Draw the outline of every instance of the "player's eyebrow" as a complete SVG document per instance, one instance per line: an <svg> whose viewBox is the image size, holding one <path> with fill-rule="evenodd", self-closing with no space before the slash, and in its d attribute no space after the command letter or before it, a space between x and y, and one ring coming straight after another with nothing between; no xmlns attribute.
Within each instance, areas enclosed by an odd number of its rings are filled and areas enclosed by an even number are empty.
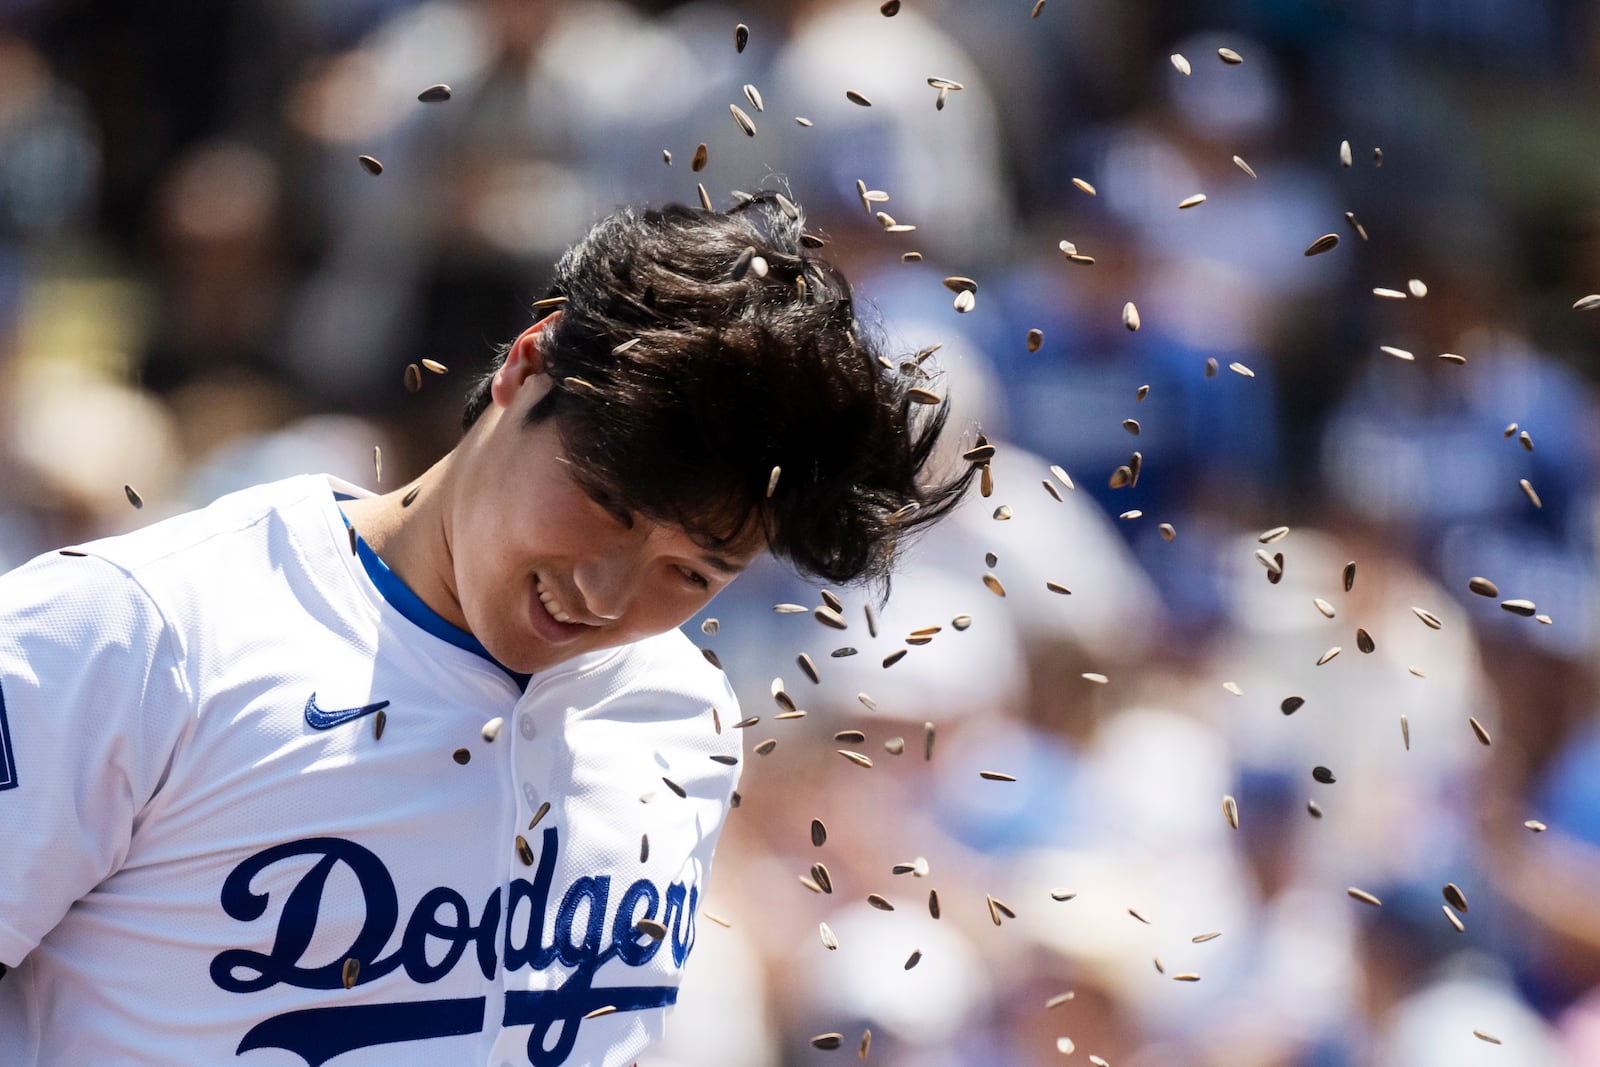
<svg viewBox="0 0 1600 1067"><path fill-rule="evenodd" d="M727 576L732 577L742 573L744 568L721 557L714 555L707 554L701 556L701 560L709 566Z"/></svg>

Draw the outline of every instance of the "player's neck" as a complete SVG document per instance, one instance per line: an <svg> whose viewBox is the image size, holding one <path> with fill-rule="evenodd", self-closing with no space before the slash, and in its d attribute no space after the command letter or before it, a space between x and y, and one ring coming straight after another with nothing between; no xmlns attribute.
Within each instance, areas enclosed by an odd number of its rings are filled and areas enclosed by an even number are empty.
<svg viewBox="0 0 1600 1067"><path fill-rule="evenodd" d="M342 509L357 533L398 578L432 610L456 626L467 629L453 585L453 570L447 534L450 476L452 454L441 459L420 477L386 494L343 502Z"/></svg>

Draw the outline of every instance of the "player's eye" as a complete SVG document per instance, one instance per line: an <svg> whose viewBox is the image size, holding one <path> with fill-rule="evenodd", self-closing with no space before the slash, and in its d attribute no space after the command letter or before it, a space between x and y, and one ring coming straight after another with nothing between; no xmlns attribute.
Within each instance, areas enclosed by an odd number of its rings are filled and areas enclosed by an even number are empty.
<svg viewBox="0 0 1600 1067"><path fill-rule="evenodd" d="M678 564L677 569L687 582L696 587L702 589L709 587L709 580L693 569Z"/></svg>

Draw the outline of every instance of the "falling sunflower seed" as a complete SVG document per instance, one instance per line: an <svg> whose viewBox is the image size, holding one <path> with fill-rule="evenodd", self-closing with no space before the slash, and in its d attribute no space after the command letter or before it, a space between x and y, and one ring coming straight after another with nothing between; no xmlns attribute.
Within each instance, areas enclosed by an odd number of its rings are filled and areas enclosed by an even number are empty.
<svg viewBox="0 0 1600 1067"><path fill-rule="evenodd" d="M859 106L866 107L872 106L870 99L858 91L850 89L845 92L847 100Z"/></svg>
<svg viewBox="0 0 1600 1067"><path fill-rule="evenodd" d="M1338 245L1339 239L1336 234L1328 233L1315 239L1304 251L1304 255L1308 257L1326 253Z"/></svg>
<svg viewBox="0 0 1600 1067"><path fill-rule="evenodd" d="M1235 155L1231 158L1235 165L1245 173L1249 178L1254 179L1257 177L1256 173L1250 165L1241 156Z"/></svg>
<svg viewBox="0 0 1600 1067"><path fill-rule="evenodd" d="M1237 65L1242 64L1243 60L1239 53L1230 48L1222 47L1217 50L1218 57L1225 65Z"/></svg>
<svg viewBox="0 0 1600 1067"><path fill-rule="evenodd" d="M1174 526L1169 523L1161 523L1158 528L1163 539L1169 542L1174 541L1176 537L1176 531Z"/></svg>
<svg viewBox="0 0 1600 1067"><path fill-rule="evenodd" d="M1412 606L1411 610L1427 627L1434 630L1438 630L1442 628L1442 622L1434 615L1430 612L1419 607Z"/></svg>
<svg viewBox="0 0 1600 1067"><path fill-rule="evenodd" d="M838 754L855 764L862 767L870 769L873 765L872 759L860 753L850 750L841 749L837 750Z"/></svg>
<svg viewBox="0 0 1600 1067"><path fill-rule="evenodd" d="M1583 311L1590 311L1600 308L1600 294L1592 294L1581 297L1572 305L1573 309Z"/></svg>
<svg viewBox="0 0 1600 1067"><path fill-rule="evenodd" d="M1469 724L1475 736L1480 743L1486 747L1491 746L1491 738L1488 732L1475 717L1469 716Z"/></svg>
<svg viewBox="0 0 1600 1067"><path fill-rule="evenodd" d="M1523 823L1524 827L1535 833L1542 833L1548 828L1546 824L1538 820L1527 820Z"/></svg>
<svg viewBox="0 0 1600 1067"><path fill-rule="evenodd" d="M740 23L735 26L734 35L736 53L742 53L747 45L749 38L750 31L748 26L742 23Z"/></svg>
<svg viewBox="0 0 1600 1067"><path fill-rule="evenodd" d="M1306 702L1304 698L1297 695L1293 695L1286 698L1281 702L1280 707L1281 712L1286 716L1291 715L1302 707Z"/></svg>
<svg viewBox="0 0 1600 1067"><path fill-rule="evenodd" d="M1403 361L1414 361L1415 357L1412 352L1392 346L1380 346L1380 350L1386 354Z"/></svg>
<svg viewBox="0 0 1600 1067"><path fill-rule="evenodd" d="M357 157L360 164L369 174L374 176L381 175L384 168L382 163L375 158L369 155L361 155Z"/></svg>
<svg viewBox="0 0 1600 1067"><path fill-rule="evenodd" d="M1519 486L1530 503L1537 509L1542 509L1542 504L1541 499L1528 479L1519 479Z"/></svg>
<svg viewBox="0 0 1600 1067"><path fill-rule="evenodd" d="M452 759L460 765L465 765L471 761L471 752L464 748L455 750L452 754Z"/></svg>
<svg viewBox="0 0 1600 1067"><path fill-rule="evenodd" d="M1073 177L1070 182L1077 188L1088 195L1093 196L1097 196L1097 191L1091 183L1084 179L1077 177Z"/></svg>
<svg viewBox="0 0 1600 1067"><path fill-rule="evenodd" d="M1169 58L1172 65L1177 72L1185 76L1191 75L1192 68L1188 59L1180 53L1172 53Z"/></svg>
<svg viewBox="0 0 1600 1067"><path fill-rule="evenodd" d="M762 97L758 89L752 84L746 83L742 88L746 99L757 112L764 112L764 106Z"/></svg>
<svg viewBox="0 0 1600 1067"><path fill-rule="evenodd" d="M352 956L344 960L341 972L341 978L343 986L347 990L353 988L359 980L360 968L360 961Z"/></svg>
<svg viewBox="0 0 1600 1067"><path fill-rule="evenodd" d="M991 781L1012 782L1017 781L1016 777L1012 775L1000 772L988 771L980 771L980 778Z"/></svg>
<svg viewBox="0 0 1600 1067"><path fill-rule="evenodd" d="M748 114L735 104L730 104L729 106L733 119L740 130L750 137L754 137L757 132L756 126Z"/></svg>
<svg viewBox="0 0 1600 1067"><path fill-rule="evenodd" d="M1334 646L1328 650L1316 661L1316 666L1323 666L1342 652L1342 646Z"/></svg>
<svg viewBox="0 0 1600 1067"><path fill-rule="evenodd" d="M1350 168L1353 164L1353 156L1351 147L1348 139L1340 142L1339 151L1339 160L1343 168Z"/></svg>
<svg viewBox="0 0 1600 1067"><path fill-rule="evenodd" d="M1125 304L1122 310L1122 323L1131 333L1140 330L1141 320L1139 312L1135 304L1130 301Z"/></svg>
<svg viewBox="0 0 1600 1067"><path fill-rule="evenodd" d="M1357 628L1356 633L1356 641L1358 650L1365 654L1371 654L1375 649L1375 644L1369 633L1363 628Z"/></svg>
<svg viewBox="0 0 1600 1067"><path fill-rule="evenodd" d="M1205 194L1197 194L1199 193L1188 196L1178 203L1178 209L1188 209L1205 202L1207 198Z"/></svg>
<svg viewBox="0 0 1600 1067"><path fill-rule="evenodd" d="M1322 784L1334 784L1336 779L1332 771L1327 767L1318 765L1312 769L1312 776L1314 780Z"/></svg>
<svg viewBox="0 0 1600 1067"><path fill-rule="evenodd" d="M420 368L417 364L411 363L406 366L403 377L403 384L407 392L415 393L420 390L422 383Z"/></svg>
<svg viewBox="0 0 1600 1067"><path fill-rule="evenodd" d="M1407 715L1401 713L1400 720L1402 733L1403 745L1407 752L1410 748L1410 742L1409 721Z"/></svg>
<svg viewBox="0 0 1600 1067"><path fill-rule="evenodd" d="M1347 895L1356 900L1375 907L1381 907L1381 900L1374 895L1356 887L1347 887Z"/></svg>
<svg viewBox="0 0 1600 1067"><path fill-rule="evenodd" d="M1488 578L1476 576L1469 579L1468 586L1469 591L1481 596L1489 598L1499 597L1499 590L1496 584Z"/></svg>
<svg viewBox="0 0 1600 1067"><path fill-rule="evenodd" d="M1525 617L1533 617L1537 610L1536 605L1531 601L1522 599L1503 600L1500 606L1505 610L1514 614Z"/></svg>
<svg viewBox="0 0 1600 1067"><path fill-rule="evenodd" d="M452 91L449 85L441 83L429 86L420 92L417 97L418 101L426 103L436 103L448 101L451 97Z"/></svg>

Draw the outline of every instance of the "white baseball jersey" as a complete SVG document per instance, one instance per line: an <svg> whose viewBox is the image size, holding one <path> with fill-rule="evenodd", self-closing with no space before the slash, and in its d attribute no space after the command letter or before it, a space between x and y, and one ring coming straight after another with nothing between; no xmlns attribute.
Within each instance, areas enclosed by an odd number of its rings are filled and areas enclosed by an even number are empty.
<svg viewBox="0 0 1600 1067"><path fill-rule="evenodd" d="M727 681L677 632L578 658L525 680L507 673L469 636L430 611L362 544L356 554L331 479L307 476L254 488L137 532L39 558L0 579L0 964L0 1063L23 1065L513 1065L625 1067L661 1033L695 937L695 918L737 775L738 731L713 727L738 718ZM646 918L667 928L660 941L637 929Z"/></svg>

